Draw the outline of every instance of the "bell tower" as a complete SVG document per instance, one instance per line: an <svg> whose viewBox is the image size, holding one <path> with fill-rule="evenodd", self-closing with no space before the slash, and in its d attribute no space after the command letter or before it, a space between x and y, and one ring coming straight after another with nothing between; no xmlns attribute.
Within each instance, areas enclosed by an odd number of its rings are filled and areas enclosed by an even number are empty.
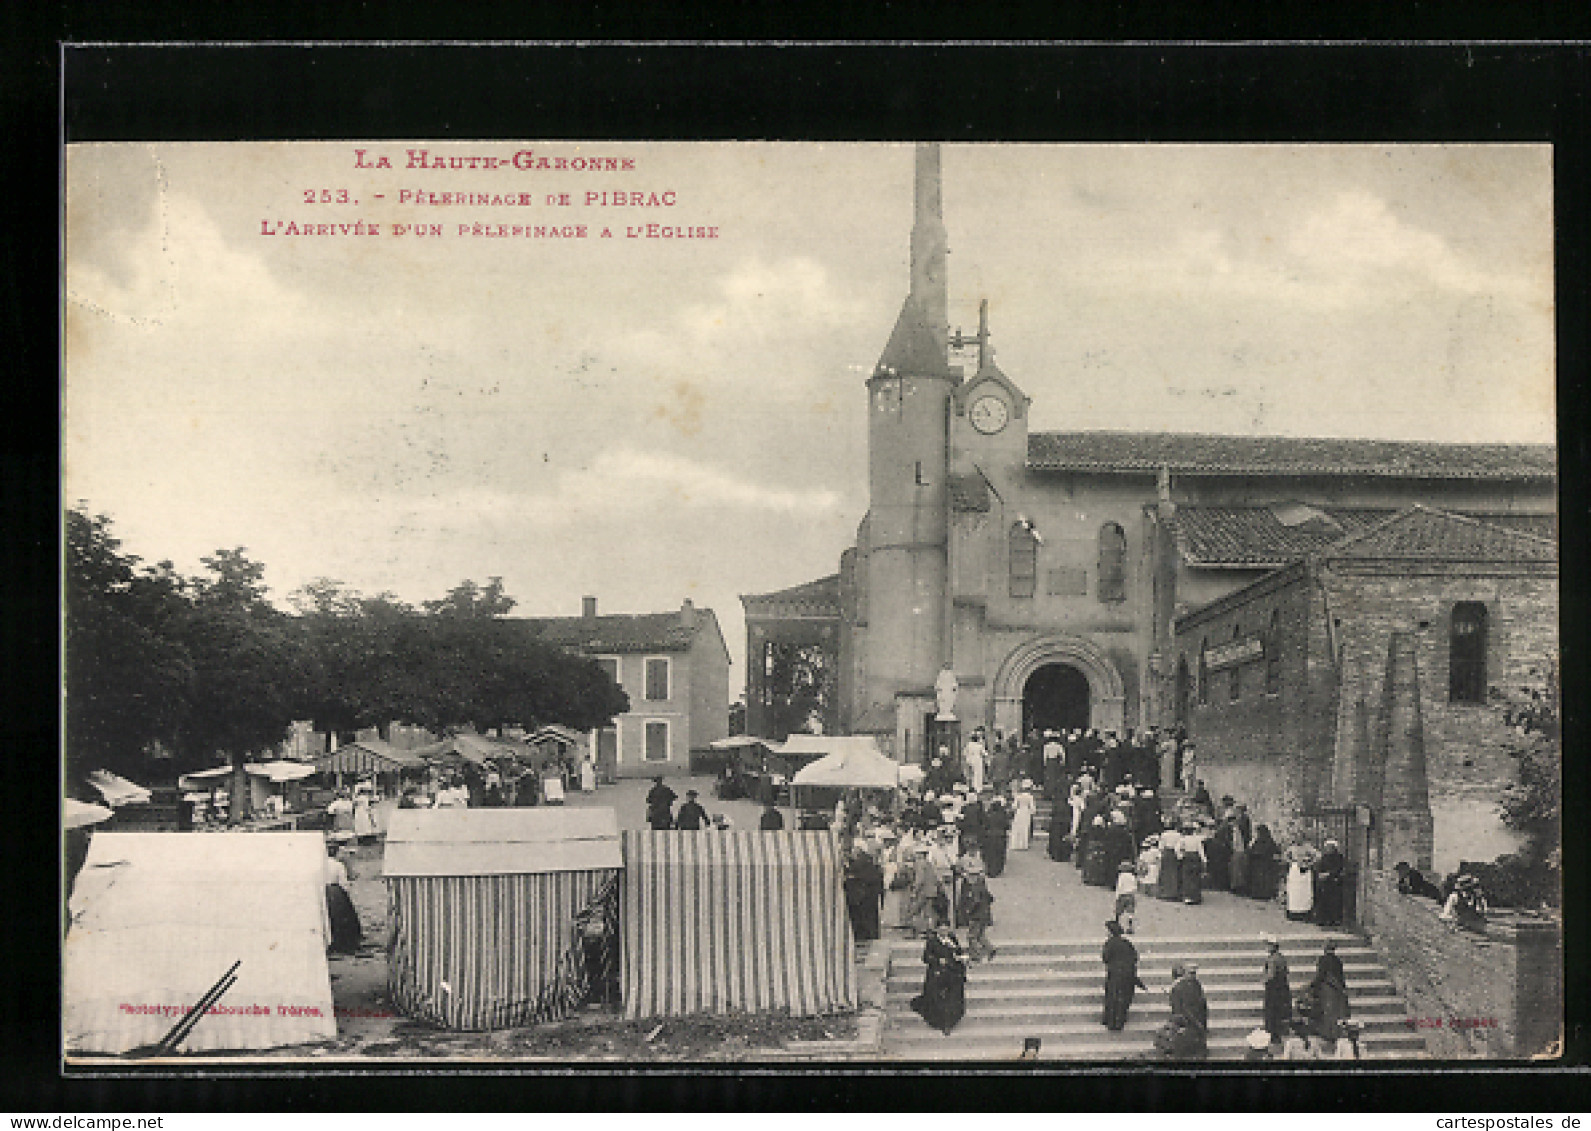
<svg viewBox="0 0 1591 1131"><path fill-rule="evenodd" d="M946 617L949 402L961 376L948 363L947 243L941 203L940 151L936 143L920 143L916 149L910 288L890 337L867 385L869 394L868 626L863 662L865 694L857 705L870 730L892 725L898 693L927 694L948 658Z"/></svg>

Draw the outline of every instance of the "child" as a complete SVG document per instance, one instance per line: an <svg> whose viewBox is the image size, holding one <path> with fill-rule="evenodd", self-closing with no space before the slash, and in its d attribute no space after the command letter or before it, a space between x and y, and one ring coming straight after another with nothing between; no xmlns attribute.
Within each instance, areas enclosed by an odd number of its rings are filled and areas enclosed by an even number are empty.
<svg viewBox="0 0 1591 1131"><path fill-rule="evenodd" d="M1134 926L1138 880L1135 865L1130 861L1122 861L1118 867L1116 886L1115 918L1126 934L1134 933Z"/></svg>

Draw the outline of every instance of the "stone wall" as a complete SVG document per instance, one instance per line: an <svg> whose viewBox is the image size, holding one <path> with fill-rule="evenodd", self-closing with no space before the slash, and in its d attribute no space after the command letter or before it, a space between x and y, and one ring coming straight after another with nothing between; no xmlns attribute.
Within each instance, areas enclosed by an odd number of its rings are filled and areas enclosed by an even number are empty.
<svg viewBox="0 0 1591 1131"><path fill-rule="evenodd" d="M1561 931L1549 920L1502 918L1489 924L1485 936L1457 929L1438 918L1436 901L1399 894L1392 872L1375 872L1367 878L1362 920L1410 1010L1410 1020L1426 1039L1431 1055L1441 1059L1510 1059L1549 1054L1562 1029Z"/></svg>

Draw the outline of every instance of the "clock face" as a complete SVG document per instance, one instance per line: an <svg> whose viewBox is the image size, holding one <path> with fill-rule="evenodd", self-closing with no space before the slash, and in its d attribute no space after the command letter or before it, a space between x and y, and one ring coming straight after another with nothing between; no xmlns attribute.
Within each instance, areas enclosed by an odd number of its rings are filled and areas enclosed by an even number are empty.
<svg viewBox="0 0 1591 1131"><path fill-rule="evenodd" d="M1001 398L991 395L979 399L971 406L970 419L974 427L980 432L986 434L993 434L1002 430L1008 421L1009 411L1007 405Z"/></svg>

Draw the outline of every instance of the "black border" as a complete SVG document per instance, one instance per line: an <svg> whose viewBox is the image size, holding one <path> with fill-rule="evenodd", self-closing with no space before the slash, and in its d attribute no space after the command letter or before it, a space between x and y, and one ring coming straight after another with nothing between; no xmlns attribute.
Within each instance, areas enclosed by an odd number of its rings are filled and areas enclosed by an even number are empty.
<svg viewBox="0 0 1591 1131"><path fill-rule="evenodd" d="M1588 61L1585 47L1544 44L1470 44L810 45L709 46L617 44L506 46L75 46L51 58L31 39L21 66L0 81L7 111L28 119L10 141L16 153L35 149L52 175L58 168L57 104L70 141L319 138L735 138L1147 141L1549 141L1556 146L1563 577L1578 579L1585 546L1585 419ZM553 1076L441 1076L194 1079L60 1080L56 1062L56 952L33 944L4 984L6 1084L11 1107L44 1110L319 1110L348 1103L365 1111L534 1108L958 1110L1035 1108L1392 1110L1584 1107L1574 1078L1527 1069L1246 1075L1235 1069L1143 1077L1110 1071L1086 1079L968 1066L969 1076L910 1071L883 1078L791 1068L766 1075L698 1068ZM12 413L3 469L7 576L19 590L5 605L4 640L32 664L18 665L9 735L30 759L10 792L44 799L33 821L8 822L8 836L23 831L32 850L14 856L11 908L19 936L36 940L58 933L52 893L34 878L54 875L54 717L54 673L42 658L53 652L57 453L47 422ZM20 282L50 276L57 211L48 207L33 233L44 253L25 261L28 223L3 225L5 309L24 361L50 366L40 327L51 323L54 296ZM1585 842L1568 829L1566 981L1571 1060L1586 1062ZM1585 797L1583 658L1568 648L1564 674L1567 719L1566 798ZM127 20L67 5L62 26L75 39L128 37ZM388 16L364 5L322 22L321 35L391 35ZM1588 640L1585 598L1571 581L1563 586L1563 640ZM1497 34L1484 4L1460 8L1471 34ZM655 16L643 34L674 34L673 13ZM195 39L208 30L177 20L165 35ZM270 34L266 24L230 13L245 35ZM752 34L775 35L784 29L766 18ZM65 88L39 81L55 67Z"/></svg>

